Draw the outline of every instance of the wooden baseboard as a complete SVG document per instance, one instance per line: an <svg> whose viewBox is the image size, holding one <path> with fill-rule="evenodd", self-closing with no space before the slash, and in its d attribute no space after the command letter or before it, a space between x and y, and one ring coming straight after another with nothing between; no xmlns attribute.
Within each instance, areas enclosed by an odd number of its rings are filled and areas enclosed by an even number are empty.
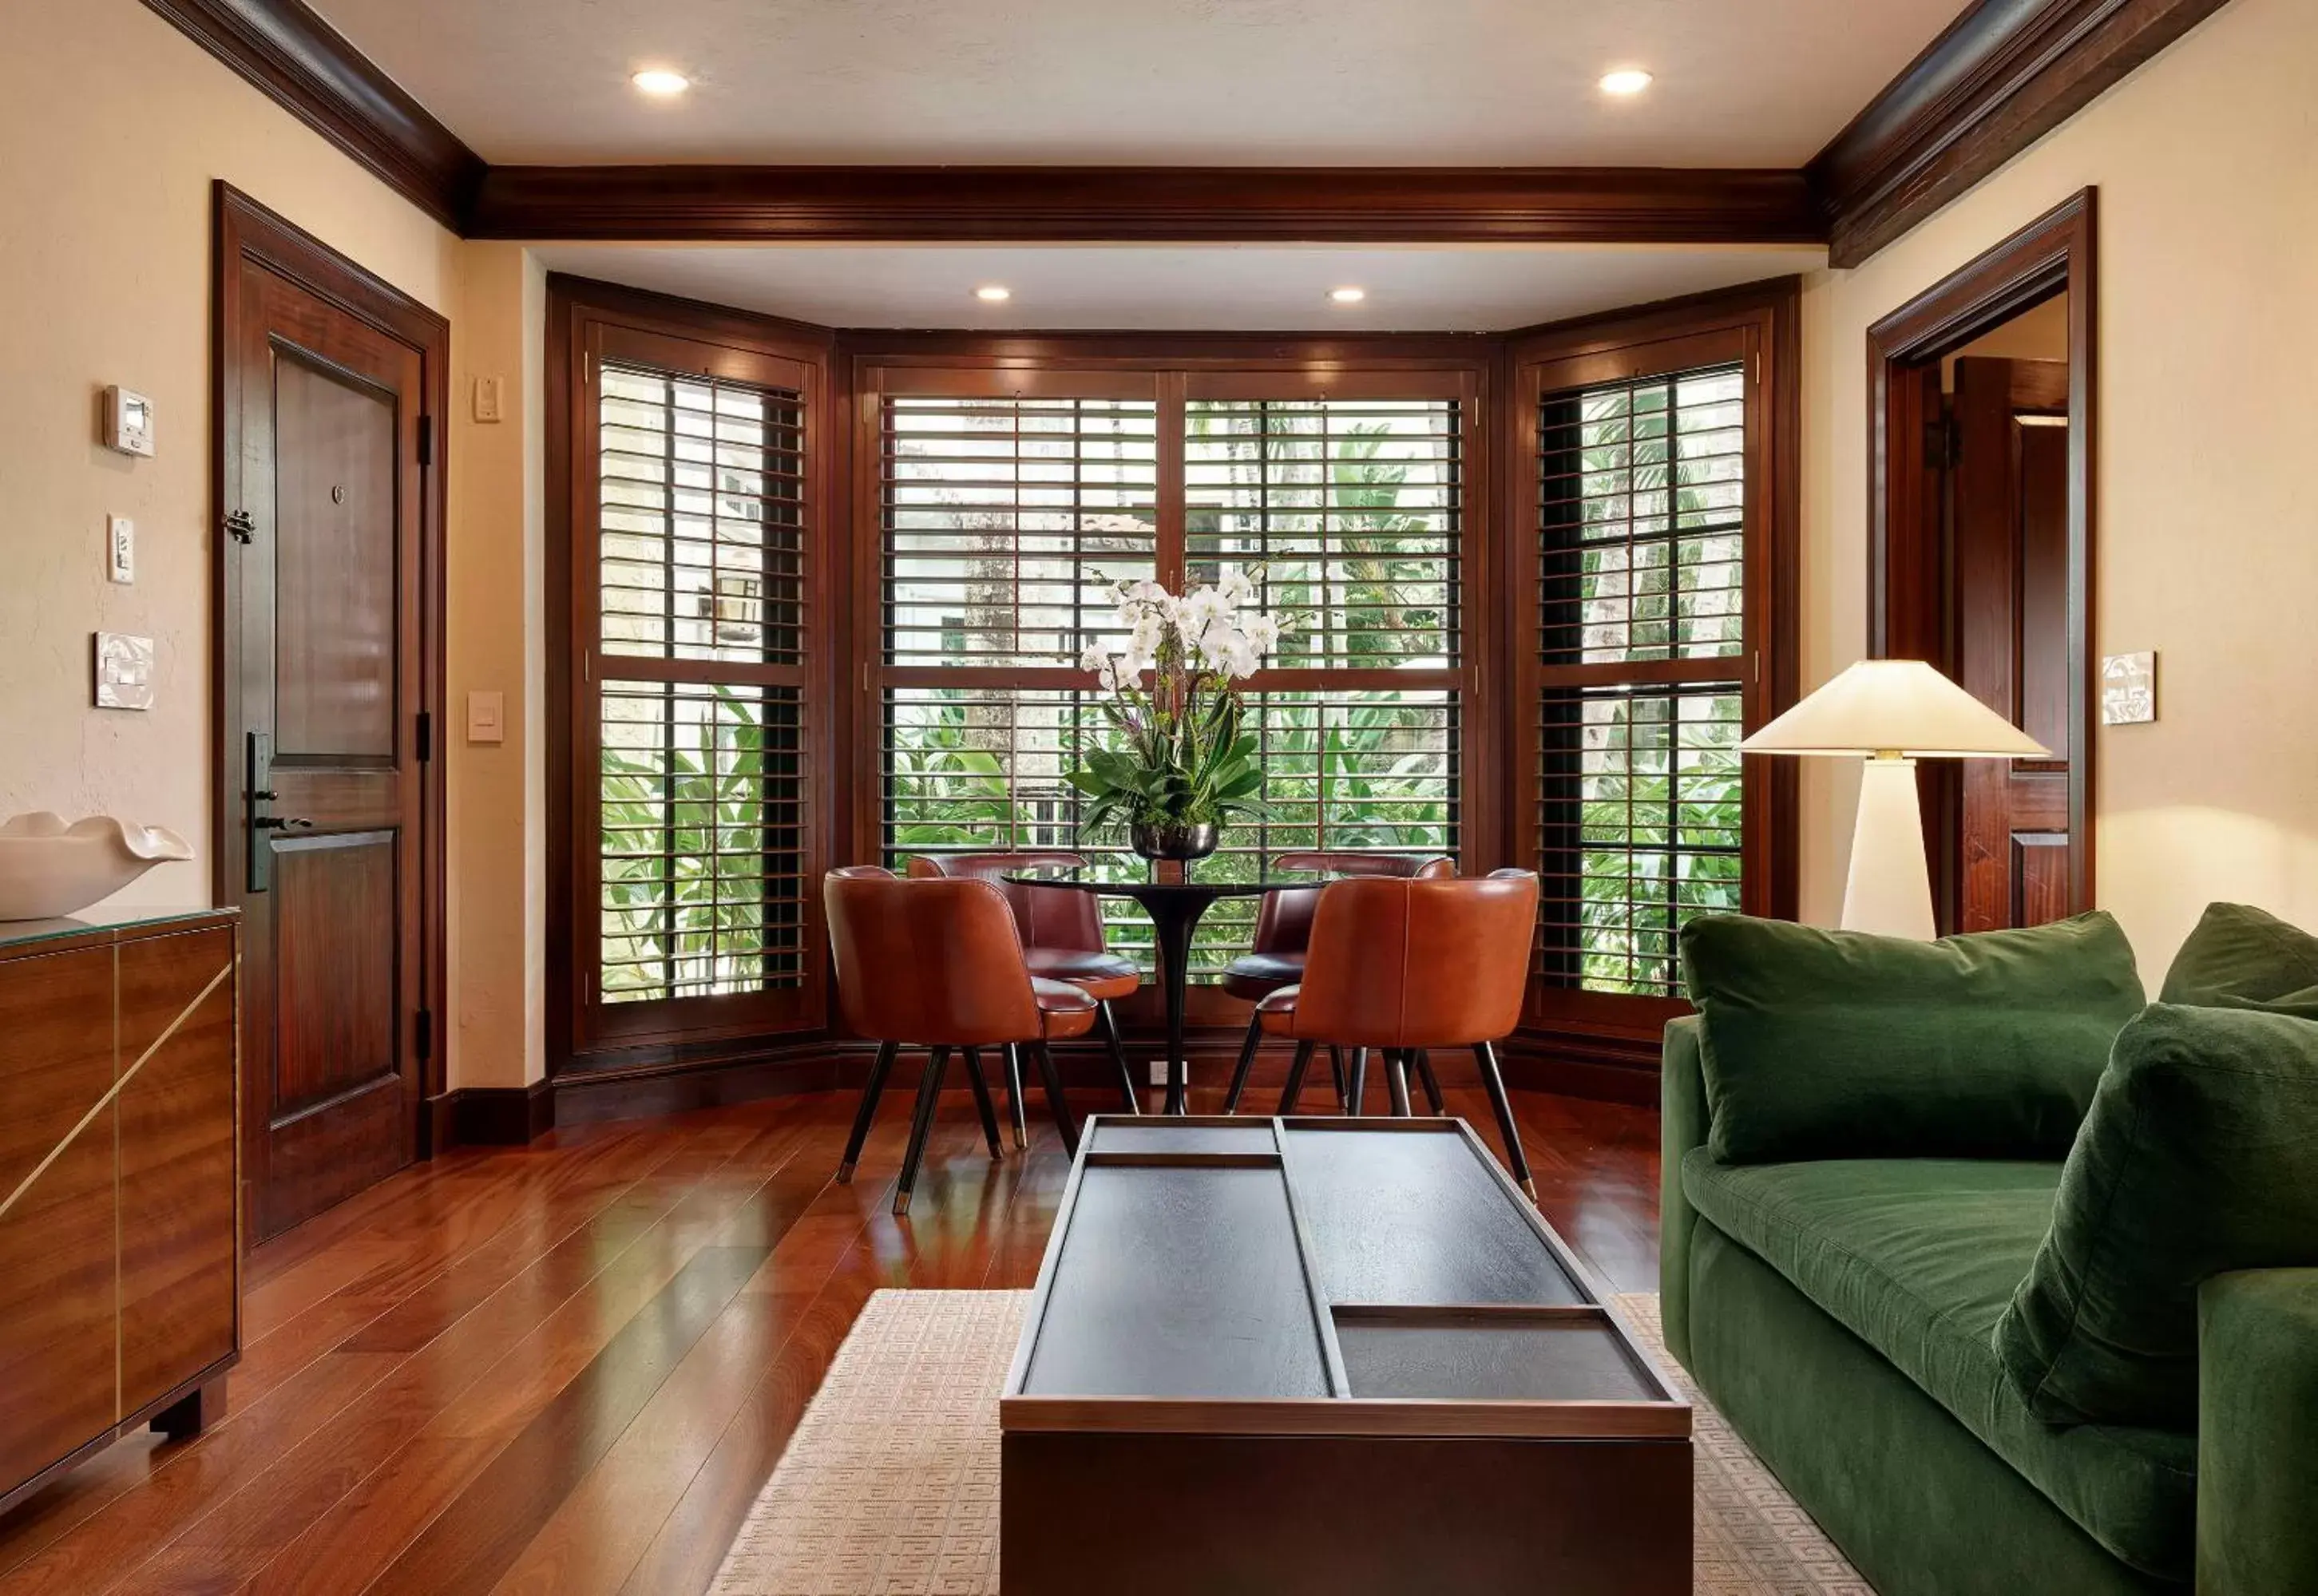
<svg viewBox="0 0 2318 1596"><path fill-rule="evenodd" d="M556 1091L553 1082L544 1080L522 1088L460 1088L428 1100L432 1147L439 1152L458 1145L523 1145L543 1134L554 1125Z"/></svg>
<svg viewBox="0 0 2318 1596"><path fill-rule="evenodd" d="M643 1064L618 1070L572 1070L524 1088L465 1088L429 1100L435 1146L524 1144L558 1126L669 1115L804 1092L857 1089L865 1082L875 1049L871 1044L838 1038L816 1038L745 1054L687 1063ZM1508 1040L1499 1051L1509 1086L1592 1099L1654 1106L1658 1097L1657 1052L1654 1045L1525 1034ZM1240 1033L1208 1027L1189 1037L1187 1068L1194 1088L1220 1089L1227 1084L1237 1057ZM1057 1046L1056 1063L1069 1091L1095 1098L1115 1090L1116 1070L1099 1040L1086 1039ZM1268 1042L1260 1050L1250 1076L1251 1103L1259 1107L1283 1087L1294 1049L1285 1043ZM1140 1085L1146 1088L1155 1038L1138 1036L1128 1039Z"/></svg>

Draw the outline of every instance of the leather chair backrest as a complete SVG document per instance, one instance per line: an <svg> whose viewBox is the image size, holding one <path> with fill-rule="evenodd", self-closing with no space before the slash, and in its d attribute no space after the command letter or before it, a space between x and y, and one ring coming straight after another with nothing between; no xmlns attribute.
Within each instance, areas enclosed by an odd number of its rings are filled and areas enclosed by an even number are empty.
<svg viewBox="0 0 2318 1596"><path fill-rule="evenodd" d="M998 887L1012 908L1023 947L1097 953L1106 950L1099 901L1093 894L1067 889L1026 886L1002 880L1007 873L1035 868L1084 867L1083 856L1062 849L912 856L907 864L910 876L919 878L984 879Z"/></svg>
<svg viewBox="0 0 2318 1596"><path fill-rule="evenodd" d="M824 901L841 1009L849 1027L867 1039L932 1045L983 1045L1034 1039L1041 1033L1040 1017L1011 913L1001 891L985 880L934 878L904 880L878 866L852 866L831 871L824 877Z"/></svg>
<svg viewBox="0 0 2318 1596"><path fill-rule="evenodd" d="M1294 1036L1350 1045L1382 1048L1452 1047L1503 1038L1517 1026L1527 981L1539 896L1538 878L1528 871L1506 870L1485 877L1460 879L1353 878L1331 883L1322 890L1295 1014Z"/></svg>
<svg viewBox="0 0 2318 1596"><path fill-rule="evenodd" d="M1275 856L1274 867L1280 870L1328 872L1343 875L1427 879L1454 877L1455 862L1446 856L1417 853L1397 854L1348 850L1288 852ZM1307 947L1311 923L1322 888L1289 889L1266 894L1259 908L1253 948L1257 953L1302 953Z"/></svg>

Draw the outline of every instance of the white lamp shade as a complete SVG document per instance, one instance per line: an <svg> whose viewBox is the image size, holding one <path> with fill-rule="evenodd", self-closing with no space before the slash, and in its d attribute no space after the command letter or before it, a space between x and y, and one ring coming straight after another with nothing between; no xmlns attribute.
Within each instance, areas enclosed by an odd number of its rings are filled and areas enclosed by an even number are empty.
<svg viewBox="0 0 2318 1596"><path fill-rule="evenodd" d="M1740 743L1742 751L1796 755L1897 754L1906 757L2049 758L2051 752L1924 660L1886 659L1858 661Z"/></svg>

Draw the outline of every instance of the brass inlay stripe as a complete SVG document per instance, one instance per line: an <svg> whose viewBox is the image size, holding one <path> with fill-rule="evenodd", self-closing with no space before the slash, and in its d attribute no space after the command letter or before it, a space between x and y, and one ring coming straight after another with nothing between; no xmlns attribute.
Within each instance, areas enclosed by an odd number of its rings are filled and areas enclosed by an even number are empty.
<svg viewBox="0 0 2318 1596"><path fill-rule="evenodd" d="M31 1170L0 1205L0 1221L4 1219L41 1175L66 1152L84 1131L112 1103L138 1071L167 1044L199 1008L233 974L234 964L230 962L210 981L201 992L178 1014L132 1065L120 1074L105 1093L93 1105L67 1135Z"/></svg>

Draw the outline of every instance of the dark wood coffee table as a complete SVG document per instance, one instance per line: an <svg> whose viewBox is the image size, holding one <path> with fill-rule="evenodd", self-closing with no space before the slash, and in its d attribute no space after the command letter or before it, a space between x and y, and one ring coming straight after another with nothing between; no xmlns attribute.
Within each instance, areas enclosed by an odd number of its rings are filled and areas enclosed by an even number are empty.
<svg viewBox="0 0 2318 1596"><path fill-rule="evenodd" d="M1096 1117L1088 1123L1002 1398L1002 1587L1009 1596L1313 1593L1681 1596L1692 1583L1692 1419L1577 1261L1461 1119Z"/></svg>

